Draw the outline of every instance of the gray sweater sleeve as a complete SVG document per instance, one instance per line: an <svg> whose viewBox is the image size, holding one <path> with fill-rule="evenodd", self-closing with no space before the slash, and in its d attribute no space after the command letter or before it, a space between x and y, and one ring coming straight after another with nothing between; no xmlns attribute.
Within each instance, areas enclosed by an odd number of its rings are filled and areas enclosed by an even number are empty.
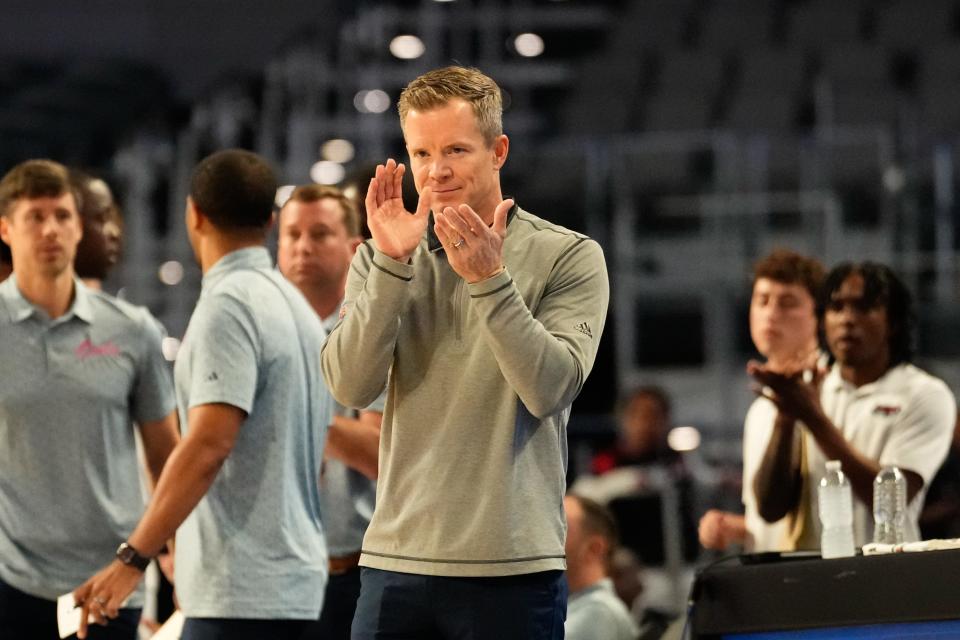
<svg viewBox="0 0 960 640"><path fill-rule="evenodd" d="M413 266L396 261L375 250L370 242L360 246L351 264L340 322L331 332L321 352L322 371L333 396L338 402L349 407L366 407L375 401L384 389L392 362L400 325L400 317L409 295L409 284L413 277Z"/></svg>
<svg viewBox="0 0 960 640"><path fill-rule="evenodd" d="M604 324L609 300L609 284L602 248L592 240L582 239L557 258L551 269L543 295L533 312L527 307L508 270L482 282L469 285L473 311L479 315L485 336L505 378L531 414L541 419L559 412L570 405L580 391L593 365Z"/></svg>

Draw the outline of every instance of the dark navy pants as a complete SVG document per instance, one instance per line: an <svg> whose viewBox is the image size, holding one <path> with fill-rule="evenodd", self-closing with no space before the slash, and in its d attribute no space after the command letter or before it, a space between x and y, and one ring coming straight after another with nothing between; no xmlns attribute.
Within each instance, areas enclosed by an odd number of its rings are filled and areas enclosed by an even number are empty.
<svg viewBox="0 0 960 640"><path fill-rule="evenodd" d="M350 640L351 634L351 628L361 588L361 567L355 567L344 573L329 576L324 596L323 608L319 620L310 624L301 637L301 640Z"/></svg>
<svg viewBox="0 0 960 640"><path fill-rule="evenodd" d="M57 602L36 597L25 593L0 580L0 639L59 640L59 633L57 623ZM136 640L141 610L128 608L119 610L119 615L105 626L90 624L87 637L90 640ZM76 636L72 635L67 640L75 640Z"/></svg>
<svg viewBox="0 0 960 640"><path fill-rule="evenodd" d="M186 618L180 640L297 640L300 636L309 621L303 620L224 619L217 618Z"/></svg>
<svg viewBox="0 0 960 640"><path fill-rule="evenodd" d="M352 628L352 640L494 640L563 640L566 613L567 587L564 573L558 570L513 576L481 578L464 578L417 575L363 568L361 592Z"/></svg>

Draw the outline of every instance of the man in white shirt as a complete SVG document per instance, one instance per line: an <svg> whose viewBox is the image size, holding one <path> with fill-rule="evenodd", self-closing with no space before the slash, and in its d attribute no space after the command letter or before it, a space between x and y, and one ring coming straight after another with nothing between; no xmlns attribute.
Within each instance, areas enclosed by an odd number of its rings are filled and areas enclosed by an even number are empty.
<svg viewBox="0 0 960 640"><path fill-rule="evenodd" d="M883 466L897 465L906 476L908 493L907 541L919 539L917 520L925 489L947 454L956 415L955 398L943 382L911 365L914 318L910 293L888 266L867 262L858 264L845 263L830 271L818 301L818 311L828 346L836 361L826 377L819 373L808 383L800 369L781 373L754 362L748 369L756 380L771 390L770 396L778 409L777 425L757 473L755 488L760 513L769 521L791 514L802 523L796 546L802 549L818 549L820 524L816 514L816 483L823 474L826 460L840 460L853 489L855 543L860 546L873 540L872 497L873 480Z"/></svg>
<svg viewBox="0 0 960 640"><path fill-rule="evenodd" d="M814 259L789 250L777 249L755 264L749 317L751 338L759 353L765 357L767 367L775 371L783 371L817 353L817 324L815 300L825 272L820 263ZM753 487L755 474L765 451L777 417L776 405L765 396L759 395L749 409L744 423L742 499L745 511L743 515L712 509L701 518L699 532L700 542L707 549L724 550L736 543L753 552L790 550L788 520L782 519L769 523L759 515Z"/></svg>

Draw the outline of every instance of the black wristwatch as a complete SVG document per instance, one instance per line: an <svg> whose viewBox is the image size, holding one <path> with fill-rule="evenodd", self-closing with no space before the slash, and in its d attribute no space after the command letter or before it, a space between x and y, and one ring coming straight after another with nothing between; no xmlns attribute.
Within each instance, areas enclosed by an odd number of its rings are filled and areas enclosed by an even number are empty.
<svg viewBox="0 0 960 640"><path fill-rule="evenodd" d="M151 558L146 557L142 555L133 547L126 542L122 542L116 550L116 556L123 564L134 567L141 571L145 571L150 562Z"/></svg>

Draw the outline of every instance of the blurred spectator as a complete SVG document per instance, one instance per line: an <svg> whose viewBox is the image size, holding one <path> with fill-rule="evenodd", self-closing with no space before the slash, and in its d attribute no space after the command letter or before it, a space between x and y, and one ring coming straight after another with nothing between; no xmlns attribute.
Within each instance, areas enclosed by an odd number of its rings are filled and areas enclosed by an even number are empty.
<svg viewBox="0 0 960 640"><path fill-rule="evenodd" d="M753 343L771 369L782 371L798 362L807 361L818 356L817 324L815 299L824 277L824 269L818 261L789 250L777 249L755 264L749 314L750 332ZM755 399L747 413L744 425L742 499L745 508L745 515L711 509L700 519L699 532L700 542L707 549L724 550L734 545L741 545L748 551L770 551L790 549L788 520L782 519L773 523L766 522L758 513L753 486L754 477L772 433L777 413L775 404L762 394Z"/></svg>
<svg viewBox="0 0 960 640"><path fill-rule="evenodd" d="M78 194L79 211L83 225L83 236L77 249L75 268L76 273L88 287L101 290L103 281L120 258L122 237L122 221L120 211L115 201L110 188L104 180L73 168L70 172L70 179Z"/></svg>
<svg viewBox="0 0 960 640"><path fill-rule="evenodd" d="M773 435L756 474L755 489L759 511L769 522L788 515L795 519L793 539L797 549L819 549L820 528L813 485L823 474L826 460L840 460L853 490L854 534L857 546L873 540L872 498L874 477L883 466L897 465L907 478L908 514L905 526L905 541L919 540L918 518L926 489L948 451L957 413L956 401L944 382L912 365L914 317L911 295L901 280L885 265L867 262L839 264L828 275L818 297L818 313L828 347L836 361L827 374L809 379L802 368L780 372L758 363L751 363L747 371L766 388L778 411Z"/></svg>
<svg viewBox="0 0 960 640"><path fill-rule="evenodd" d="M614 591L614 585L610 577L611 559L618 540L617 527L611 513L597 502L574 495L567 495L564 501L568 529L565 546L569 595L565 631L567 640L636 640L639 630L626 606Z"/></svg>
<svg viewBox="0 0 960 640"><path fill-rule="evenodd" d="M620 546L614 550L611 559L610 575L615 592L628 608L634 620L639 626L638 640L655 640L667 637L666 633L671 626L683 621L674 614L655 607L648 606L644 582L645 572L636 554L630 549Z"/></svg>
<svg viewBox="0 0 960 640"><path fill-rule="evenodd" d="M644 586L642 580L643 567L638 557L632 550L619 546L612 553L610 564L610 577L613 583L614 590L617 595L638 619L642 604Z"/></svg>
<svg viewBox="0 0 960 640"><path fill-rule="evenodd" d="M636 389L623 400L618 408L619 428L616 444L611 448L597 454L592 461L592 472L596 475L601 475L617 467L650 463L675 462L679 460L678 455L668 447L666 437L670 425L671 407L670 401L664 390L654 386L643 386Z"/></svg>
<svg viewBox="0 0 960 640"><path fill-rule="evenodd" d="M83 236L77 248L74 268L76 274L88 288L102 291L104 282L117 263L121 255L123 236L123 225L122 216L109 185L102 179L78 169L70 169L69 178L77 194L78 211L83 225ZM140 625L154 631L172 614L175 608L171 571L162 570L164 563L173 564L168 552L165 548L157 557L157 564L161 569L158 576L156 593L148 587L147 598L156 597L156 607L146 605ZM164 337L167 333L158 320L150 316L160 326ZM141 475L145 471L141 466Z"/></svg>
<svg viewBox="0 0 960 640"><path fill-rule="evenodd" d="M931 483L919 521L922 539L945 539L960 538L960 419L955 425L950 449L943 464Z"/></svg>
<svg viewBox="0 0 960 640"><path fill-rule="evenodd" d="M655 386L641 386L626 395L619 404L617 440L613 446L596 454L592 462L592 475L581 476L574 485L574 491L606 505L614 514L622 535L622 543L637 553L645 566L662 566L666 559L663 526L663 497L666 492L675 493L679 505L681 531L674 532L681 537L684 559L693 560L697 555L696 529L693 507L693 480L681 454L668 446L667 437L671 424L671 402L665 391Z"/></svg>

